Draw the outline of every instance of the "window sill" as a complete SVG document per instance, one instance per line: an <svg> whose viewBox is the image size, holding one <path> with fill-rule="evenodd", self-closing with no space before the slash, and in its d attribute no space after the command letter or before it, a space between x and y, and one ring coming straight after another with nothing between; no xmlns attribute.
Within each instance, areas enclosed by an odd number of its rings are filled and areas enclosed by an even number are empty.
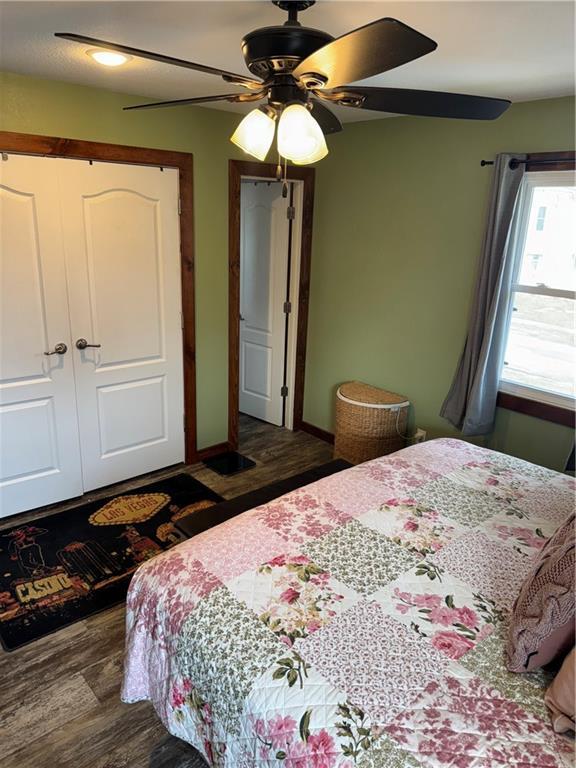
<svg viewBox="0 0 576 768"><path fill-rule="evenodd" d="M538 401L506 392L499 391L497 401L497 407L515 411L521 413L565 426L573 428L575 423L575 413L573 409Z"/></svg>

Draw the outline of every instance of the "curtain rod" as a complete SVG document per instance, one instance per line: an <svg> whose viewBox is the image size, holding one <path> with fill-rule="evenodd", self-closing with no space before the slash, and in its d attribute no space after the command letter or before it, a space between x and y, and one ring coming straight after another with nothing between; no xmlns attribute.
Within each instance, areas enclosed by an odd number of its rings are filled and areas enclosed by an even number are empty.
<svg viewBox="0 0 576 768"><path fill-rule="evenodd" d="M554 163L563 162L565 163L574 162L574 158L569 158L558 156L552 156L545 159L541 159L511 160L509 164L511 168L514 168L521 164L538 165L548 165ZM491 160L480 160L481 167L493 165L495 161Z"/></svg>

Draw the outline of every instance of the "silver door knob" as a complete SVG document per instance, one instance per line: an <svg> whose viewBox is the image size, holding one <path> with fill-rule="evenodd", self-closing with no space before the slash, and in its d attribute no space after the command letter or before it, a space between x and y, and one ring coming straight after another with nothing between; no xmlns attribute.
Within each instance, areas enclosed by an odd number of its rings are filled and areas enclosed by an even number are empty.
<svg viewBox="0 0 576 768"><path fill-rule="evenodd" d="M102 344L89 344L86 339L82 338L80 338L75 342L75 346L80 350L83 350L87 348L100 348Z"/></svg>
<svg viewBox="0 0 576 768"><path fill-rule="evenodd" d="M66 344L64 343L57 343L52 351L48 352L44 352L44 356L45 355L49 356L55 354L62 355L66 353L68 348Z"/></svg>

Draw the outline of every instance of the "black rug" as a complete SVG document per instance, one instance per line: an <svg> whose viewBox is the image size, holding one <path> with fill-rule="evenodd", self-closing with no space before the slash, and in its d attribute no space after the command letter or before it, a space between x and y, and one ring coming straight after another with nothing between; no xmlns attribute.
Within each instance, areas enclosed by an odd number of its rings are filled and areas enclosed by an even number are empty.
<svg viewBox="0 0 576 768"><path fill-rule="evenodd" d="M182 474L7 529L0 532L0 641L5 650L12 650L124 600L130 579L137 566L186 538L173 523L219 502L223 498L189 475Z"/></svg>
<svg viewBox="0 0 576 768"><path fill-rule="evenodd" d="M231 476L247 470L256 466L256 462L246 457L235 451L229 451L204 461L205 466L222 476Z"/></svg>

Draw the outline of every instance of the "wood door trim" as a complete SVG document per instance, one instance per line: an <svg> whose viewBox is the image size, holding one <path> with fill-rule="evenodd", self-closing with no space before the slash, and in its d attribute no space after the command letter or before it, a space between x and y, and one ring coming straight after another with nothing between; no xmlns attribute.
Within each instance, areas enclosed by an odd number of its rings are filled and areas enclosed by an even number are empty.
<svg viewBox="0 0 576 768"><path fill-rule="evenodd" d="M229 160L229 357L228 386L228 442L235 451L238 447L239 431L239 325L238 321L240 309L240 194L242 177L276 179L276 165L258 162ZM289 166L288 180L303 181L303 203L298 306L293 413L293 430L302 430L309 297L312 238L315 173L313 168Z"/></svg>
<svg viewBox="0 0 576 768"><path fill-rule="evenodd" d="M181 213L180 218L181 272L183 327L184 414L185 432L185 463L195 463L198 459L196 425L195 301L194 296L194 232L193 209L193 154L135 146L104 143L30 134L0 131L0 151L21 154L57 157L175 168L179 170L179 178Z"/></svg>
<svg viewBox="0 0 576 768"><path fill-rule="evenodd" d="M233 446L232 446L227 442L223 442L198 450L198 461L204 461L211 458L215 457L234 450Z"/></svg>

